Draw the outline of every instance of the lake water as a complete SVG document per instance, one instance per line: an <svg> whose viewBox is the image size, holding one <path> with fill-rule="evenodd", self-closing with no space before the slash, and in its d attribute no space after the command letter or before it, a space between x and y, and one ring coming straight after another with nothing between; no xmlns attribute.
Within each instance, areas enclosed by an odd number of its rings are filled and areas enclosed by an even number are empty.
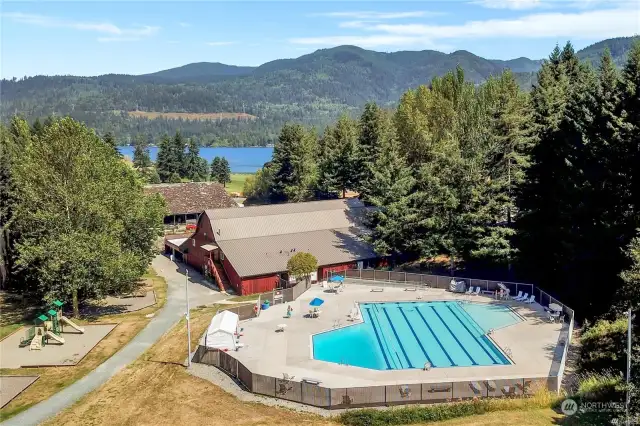
<svg viewBox="0 0 640 426"><path fill-rule="evenodd" d="M246 148L244 147L235 148L229 147L202 147L200 150L200 156L204 158L210 163L217 156L226 158L229 162L231 171L237 173L254 173L263 166L267 162L272 160L273 148L269 147ZM122 154L133 159L134 146L122 146L118 148ZM158 152L158 147L149 147L151 160L155 162Z"/></svg>

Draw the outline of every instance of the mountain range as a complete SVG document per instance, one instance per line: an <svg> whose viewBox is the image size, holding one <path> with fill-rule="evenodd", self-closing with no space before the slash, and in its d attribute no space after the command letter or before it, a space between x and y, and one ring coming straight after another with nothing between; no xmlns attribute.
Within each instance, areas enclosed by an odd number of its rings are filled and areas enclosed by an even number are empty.
<svg viewBox="0 0 640 426"><path fill-rule="evenodd" d="M542 62L523 57L510 60L485 59L467 51L459 50L448 54L432 50L383 53L352 46L340 46L321 50L293 59L279 59L254 67L238 66L207 62L200 62L142 75L125 75L111 74L92 77L68 76L35 76L22 79L1 80L0 93L3 101L0 110L3 120L17 112L31 119L52 114L73 116L102 132L113 131L121 143L127 143L138 133L148 134L152 140L160 134L180 128L189 137L199 137L204 145L261 145L273 142L282 123L292 120L321 127L343 112L355 114L367 100L392 106L406 90L428 82L433 78L461 66L467 79L479 83L510 68L523 88L529 89ZM625 37L601 41L577 52L580 58L595 65L606 48L610 50L616 64L622 65L635 37ZM243 114L236 120L211 120L211 113L245 113L258 118L250 120ZM167 113L190 113L193 121L160 119L172 117ZM162 113L148 117L131 111Z"/></svg>

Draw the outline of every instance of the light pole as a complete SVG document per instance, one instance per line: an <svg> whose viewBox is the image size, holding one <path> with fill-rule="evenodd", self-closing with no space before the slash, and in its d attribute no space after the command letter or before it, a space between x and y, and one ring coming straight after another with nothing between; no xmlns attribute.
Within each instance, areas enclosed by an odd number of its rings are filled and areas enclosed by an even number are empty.
<svg viewBox="0 0 640 426"><path fill-rule="evenodd" d="M186 313L185 315L187 324L188 344L188 351L187 368L191 368L191 343L190 320L190 314L189 295L188 288L189 280L188 271L187 269L185 274L186 278L185 288L186 294Z"/></svg>

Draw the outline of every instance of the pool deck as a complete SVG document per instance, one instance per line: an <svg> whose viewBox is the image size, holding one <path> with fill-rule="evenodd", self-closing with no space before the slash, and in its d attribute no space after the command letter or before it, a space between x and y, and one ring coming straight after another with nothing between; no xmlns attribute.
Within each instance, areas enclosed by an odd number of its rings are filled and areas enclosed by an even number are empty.
<svg viewBox="0 0 640 426"><path fill-rule="evenodd" d="M284 373L295 376L295 380L306 378L320 381L322 386L328 388L337 388L403 384L547 377L558 373L563 347L558 344L562 328L569 325L549 323L542 306L536 303L531 305L510 301L497 301L487 296L468 296L451 293L441 289L430 289L419 291L406 291L402 288L386 288L381 292L372 292L374 286L347 283L345 290L338 294L328 292L319 285L315 285L294 302L273 306L261 312L259 317L241 322L243 329L240 341L246 345L235 352L228 352L254 373L276 377L282 377ZM526 320L516 324L495 330L491 337L501 349L510 348L512 365L433 368L428 371L416 369L382 371L321 361L312 359L311 334L333 330L337 320L340 327L356 323L347 321L347 315L353 308L355 302L438 301L443 300L468 300L478 303L497 303L510 306ZM309 303L315 296L324 299L319 318L307 318ZM287 324L285 332L276 332L277 324ZM292 318L285 318L288 305L293 308Z"/></svg>

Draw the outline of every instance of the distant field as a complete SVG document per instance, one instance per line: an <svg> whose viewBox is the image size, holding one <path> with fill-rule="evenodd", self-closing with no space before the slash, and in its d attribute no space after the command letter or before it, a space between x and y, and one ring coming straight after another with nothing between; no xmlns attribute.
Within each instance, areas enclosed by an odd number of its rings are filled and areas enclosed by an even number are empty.
<svg viewBox="0 0 640 426"><path fill-rule="evenodd" d="M231 173L231 182L226 185L226 189L228 193L236 192L242 194L246 177L253 175L250 173Z"/></svg>
<svg viewBox="0 0 640 426"><path fill-rule="evenodd" d="M248 119L254 119L258 117L244 113L229 113L225 112L217 113L198 113L162 112L129 111L128 111L128 115L134 117L142 117L150 119L156 119L160 118L167 119L200 120L212 120L235 119L241 118Z"/></svg>

